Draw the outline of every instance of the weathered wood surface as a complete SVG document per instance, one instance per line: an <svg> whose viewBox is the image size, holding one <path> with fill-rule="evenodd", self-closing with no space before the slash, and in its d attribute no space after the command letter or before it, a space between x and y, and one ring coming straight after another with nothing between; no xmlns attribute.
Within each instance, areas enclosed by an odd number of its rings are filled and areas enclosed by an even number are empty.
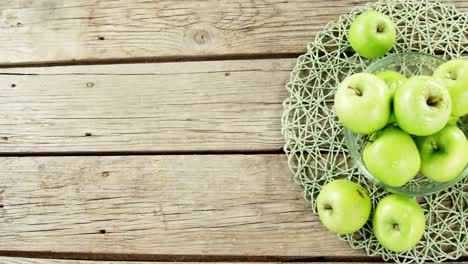
<svg viewBox="0 0 468 264"><path fill-rule="evenodd" d="M286 84L295 59L270 59L266 60L244 60L176 63L130 64L0 69L0 80L2 92L0 96L0 153L74 152L112 151L116 152L135 151L222 151L280 150L283 145L281 130L282 101L287 97Z"/></svg>
<svg viewBox="0 0 468 264"><path fill-rule="evenodd" d="M218 55L285 53L304 53L308 41L329 22L337 19L339 15L350 11L352 7L368 2L364 0L342 0L332 1L312 0L308 1L298 0L264 0L230 1L205 0L193 1L168 1L88 0L79 1L69 0L22 0L0 2L2 37L0 41L0 64L34 62L135 58L146 58ZM463 0L452 1L444 0L454 4L462 10L468 10L468 2Z"/></svg>
<svg viewBox="0 0 468 264"><path fill-rule="evenodd" d="M0 257L0 264L26 264L24 263L33 264L92 264L167 264L167 262L153 262L121 261L100 261L78 260L71 260L49 259L42 259L22 258ZM293 262L299 264L312 264L316 263L327 264L345 264L349 263L360 264L384 264L384 262ZM227 264L286 264L289 262L221 262ZM211 264L214 262L170 262L176 264ZM467 264L468 262L443 262L446 264Z"/></svg>
<svg viewBox="0 0 468 264"><path fill-rule="evenodd" d="M100 261L78 260L71 260L49 259L43 259L21 258L4 257L0 257L0 264L49 264L47 263L54 264L167 264L167 262L153 262L121 261ZM384 264L384 262L294 262L297 264L312 264L316 263L327 264L345 264L349 263L360 264ZM289 262L221 262L227 264L286 264ZM170 262L176 264L211 264L214 262ZM468 262L443 262L446 264L468 264Z"/></svg>
<svg viewBox="0 0 468 264"><path fill-rule="evenodd" d="M305 43L313 37L315 32L344 12L348 12L353 6L365 0L341 0L333 2L292 0L288 1L273 0L221 1L214 0L196 1L167 1L87 0L78 2L71 0L49 0L45 1L4 1L0 6L2 13L1 27L3 36L0 41L1 59L2 63L21 62L61 61L92 59L213 55L300 52L305 51Z"/></svg>
<svg viewBox="0 0 468 264"><path fill-rule="evenodd" d="M349 246L324 228L317 217L311 212L310 205L301 197L302 189L294 183L284 155L200 155L77 157L0 157L0 249L4 251L36 251L141 254L272 256L365 256L363 251L352 250Z"/></svg>
<svg viewBox="0 0 468 264"><path fill-rule="evenodd" d="M68 152L167 152L240 151L279 151L284 143L281 128L282 102L288 95L285 87L296 59L266 59L262 60L238 60L195 62L70 66L17 68L0 69L0 113L0 154L13 153Z"/></svg>
<svg viewBox="0 0 468 264"><path fill-rule="evenodd" d="M59 252L112 254L264 256L319 257L365 257L364 252L354 250L325 230L301 196L302 189L293 183L284 155L171 155L167 156L15 157L0 157L0 252ZM101 152L145 152L264 151L279 150L283 144L280 128L281 103L287 95L284 87L295 59L272 59L148 64L95 65L89 66L1 69L0 120L0 154ZM0 26L2 30L0 64L87 61L95 64L107 60L129 59L136 61L217 57L230 59L240 56L303 53L306 44L324 25L365 0L311 1L294 0L192 1L63 0L38 1L22 0L0 2ZM92 264L104 262L13 258L0 258L0 263L66 263ZM450 1L463 10L468 10L468 1Z"/></svg>

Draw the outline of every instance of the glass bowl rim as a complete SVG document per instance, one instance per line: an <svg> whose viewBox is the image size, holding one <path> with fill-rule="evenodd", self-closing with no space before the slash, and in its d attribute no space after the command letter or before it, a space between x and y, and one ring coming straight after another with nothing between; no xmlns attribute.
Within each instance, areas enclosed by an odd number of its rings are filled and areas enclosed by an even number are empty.
<svg viewBox="0 0 468 264"><path fill-rule="evenodd" d="M413 55L418 56L425 57L436 60L442 63L447 61L440 57L441 56L433 55L428 53L420 52L404 52L400 53L395 53L382 58L376 60L369 65L365 70L366 73L371 73L375 72L375 70L381 67L381 65L391 61L395 59L396 58L406 56L411 56Z"/></svg>

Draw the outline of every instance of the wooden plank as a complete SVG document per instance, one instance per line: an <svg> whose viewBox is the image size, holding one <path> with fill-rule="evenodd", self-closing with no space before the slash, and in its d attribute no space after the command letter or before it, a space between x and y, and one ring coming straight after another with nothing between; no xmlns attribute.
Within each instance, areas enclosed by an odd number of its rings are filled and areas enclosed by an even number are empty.
<svg viewBox="0 0 468 264"><path fill-rule="evenodd" d="M19 1L3 2L0 6L3 13L2 33L4 37L0 40L1 62L31 62L94 59L106 59L142 57L193 56L221 54L241 54L303 52L307 41L311 39L316 31L323 27L328 21L336 19L340 13L348 11L356 4L355 0L340 0L333 3L317 0L312 1L292 0L288 1L276 0L258 1L254 0L242 1L219 1L215 0L197 1L150 1L106 0L102 1L84 0L78 4L72 0L50 0L46 1Z"/></svg>
<svg viewBox="0 0 468 264"><path fill-rule="evenodd" d="M81 152L122 152L255 151L279 151L284 144L281 129L282 101L289 96L284 86L289 80L289 74L295 63L295 59L269 59L265 60L238 60L199 62L71 66L0 69L1 94L0 101L0 153Z"/></svg>
<svg viewBox="0 0 468 264"><path fill-rule="evenodd" d="M302 197L302 188L295 184L287 165L286 156L279 155L202 155L75 157L0 157L0 202L0 251L36 251L134 254L261 256L327 257L332 256L366 256L363 251L354 250L323 227L316 216L311 211L310 206Z"/></svg>
<svg viewBox="0 0 468 264"><path fill-rule="evenodd" d="M168 262L154 262L118 261L99 261L77 260L70 260L48 259L17 258L0 257L0 264L22 264L26 263L31 264L88 264L165 264ZM291 262L172 262L170 263L178 264L182 263L187 264L215 264L219 263L226 264L286 264ZM386 262L293 262L299 264L312 264L316 263L327 264L345 264L349 263L360 264L383 264ZM468 262L443 262L449 264L467 264Z"/></svg>
<svg viewBox="0 0 468 264"><path fill-rule="evenodd" d="M282 101L288 96L285 87L294 63L293 59L272 59L268 60L251 60L140 64L128 64L33 68L16 68L0 70L2 89L0 96L0 153L79 152L111 151L115 152L138 151L217 151L280 150L283 145L281 130Z"/></svg>
<svg viewBox="0 0 468 264"><path fill-rule="evenodd" d="M273 0L221 1L215 0L193 1L170 1L84 0L77 2L73 0L43 0L41 1L4 1L0 2L2 37L0 41L0 60L2 64L13 63L131 58L145 58L220 55L281 53L301 53L305 51L307 42L329 22L335 21L339 15L350 11L352 7L367 2L366 0L338 0L334 1L314 0L307 1L299 0ZM468 2L463 0L443 0L453 3L462 10L468 10Z"/></svg>
<svg viewBox="0 0 468 264"><path fill-rule="evenodd" d="M70 260L48 259L17 258L0 257L0 264L22 264L26 263L31 264L91 264L165 264L168 262L154 262L118 261L99 261L77 260ZM176 264L184 263L185 264L215 264L219 263L226 264L286 264L290 262L213 262L170 262ZM300 264L312 264L316 263L329 264L345 264L349 263L360 264L384 264L384 262L294 262ZM449 264L468 264L468 262L443 262Z"/></svg>

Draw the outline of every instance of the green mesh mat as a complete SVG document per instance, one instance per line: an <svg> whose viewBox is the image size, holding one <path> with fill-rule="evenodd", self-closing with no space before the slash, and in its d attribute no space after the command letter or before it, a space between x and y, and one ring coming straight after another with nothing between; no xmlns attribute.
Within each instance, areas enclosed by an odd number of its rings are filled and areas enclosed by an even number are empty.
<svg viewBox="0 0 468 264"><path fill-rule="evenodd" d="M285 151L288 157L289 167L293 171L296 182L305 187L304 195L316 213L315 200L323 185L337 178L348 178L364 186L372 197L374 209L377 202L388 193L369 182L360 173L351 159L345 144L342 125L338 122L333 109L333 99L336 87L345 77L357 72L361 72L374 61L365 59L352 52L347 36L349 26L356 16L366 10L374 10L382 12L390 16L397 26L397 44L391 53L412 52L423 52L431 54L437 54L447 60L461 57L468 54L468 14L457 10L454 6L425 0L421 1L409 0L384 0L355 8L351 13L341 16L337 22L329 23L324 30L318 33L314 41L308 44L306 53L300 56L294 69L291 74L291 79L287 86L290 96L284 101L283 132L286 140ZM453 260L467 253L468 242L467 218L468 214L468 177L458 184L442 192L418 198L427 218L426 232L422 240L412 249L404 253L394 253L381 247L373 234L370 220L359 232L338 237L349 242L352 248L364 250L370 256L382 256L384 260L391 260L401 263ZM466 134L468 129L465 125L464 129Z"/></svg>

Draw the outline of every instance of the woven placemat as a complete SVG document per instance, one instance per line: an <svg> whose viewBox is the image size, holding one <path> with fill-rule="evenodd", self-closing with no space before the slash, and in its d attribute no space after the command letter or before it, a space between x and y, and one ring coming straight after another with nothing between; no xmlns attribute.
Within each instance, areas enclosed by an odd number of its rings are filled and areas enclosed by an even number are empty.
<svg viewBox="0 0 468 264"><path fill-rule="evenodd" d="M369 182L359 172L352 160L345 145L343 129L337 118L333 108L333 98L337 85L346 77L354 73L361 72L374 61L365 59L352 52L347 35L351 23L357 15L366 10L376 10L390 16L397 26L397 44L389 54L405 52L423 52L440 56L447 60L461 57L468 54L468 14L457 10L454 6L431 1L401 0L384 0L355 8L348 14L341 16L337 22L329 23L324 30L318 33L314 41L308 44L306 53L300 56L294 69L291 74L291 79L287 86L290 96L284 101L283 132L286 140L285 151L288 157L289 167L293 171L296 182L305 187L304 195L316 213L315 200L323 185L337 178L347 178L364 186L372 197L374 209L377 202L388 193ZM466 178L458 184L440 193L418 198L427 218L427 225L423 239L412 249L404 253L395 253L385 249L378 243L372 231L371 220L357 233L338 237L349 242L352 248L365 250L369 256L382 256L384 260L393 260L400 263L453 260L467 253L468 243L467 217L468 213L468 179ZM468 127L461 128L468 134Z"/></svg>

